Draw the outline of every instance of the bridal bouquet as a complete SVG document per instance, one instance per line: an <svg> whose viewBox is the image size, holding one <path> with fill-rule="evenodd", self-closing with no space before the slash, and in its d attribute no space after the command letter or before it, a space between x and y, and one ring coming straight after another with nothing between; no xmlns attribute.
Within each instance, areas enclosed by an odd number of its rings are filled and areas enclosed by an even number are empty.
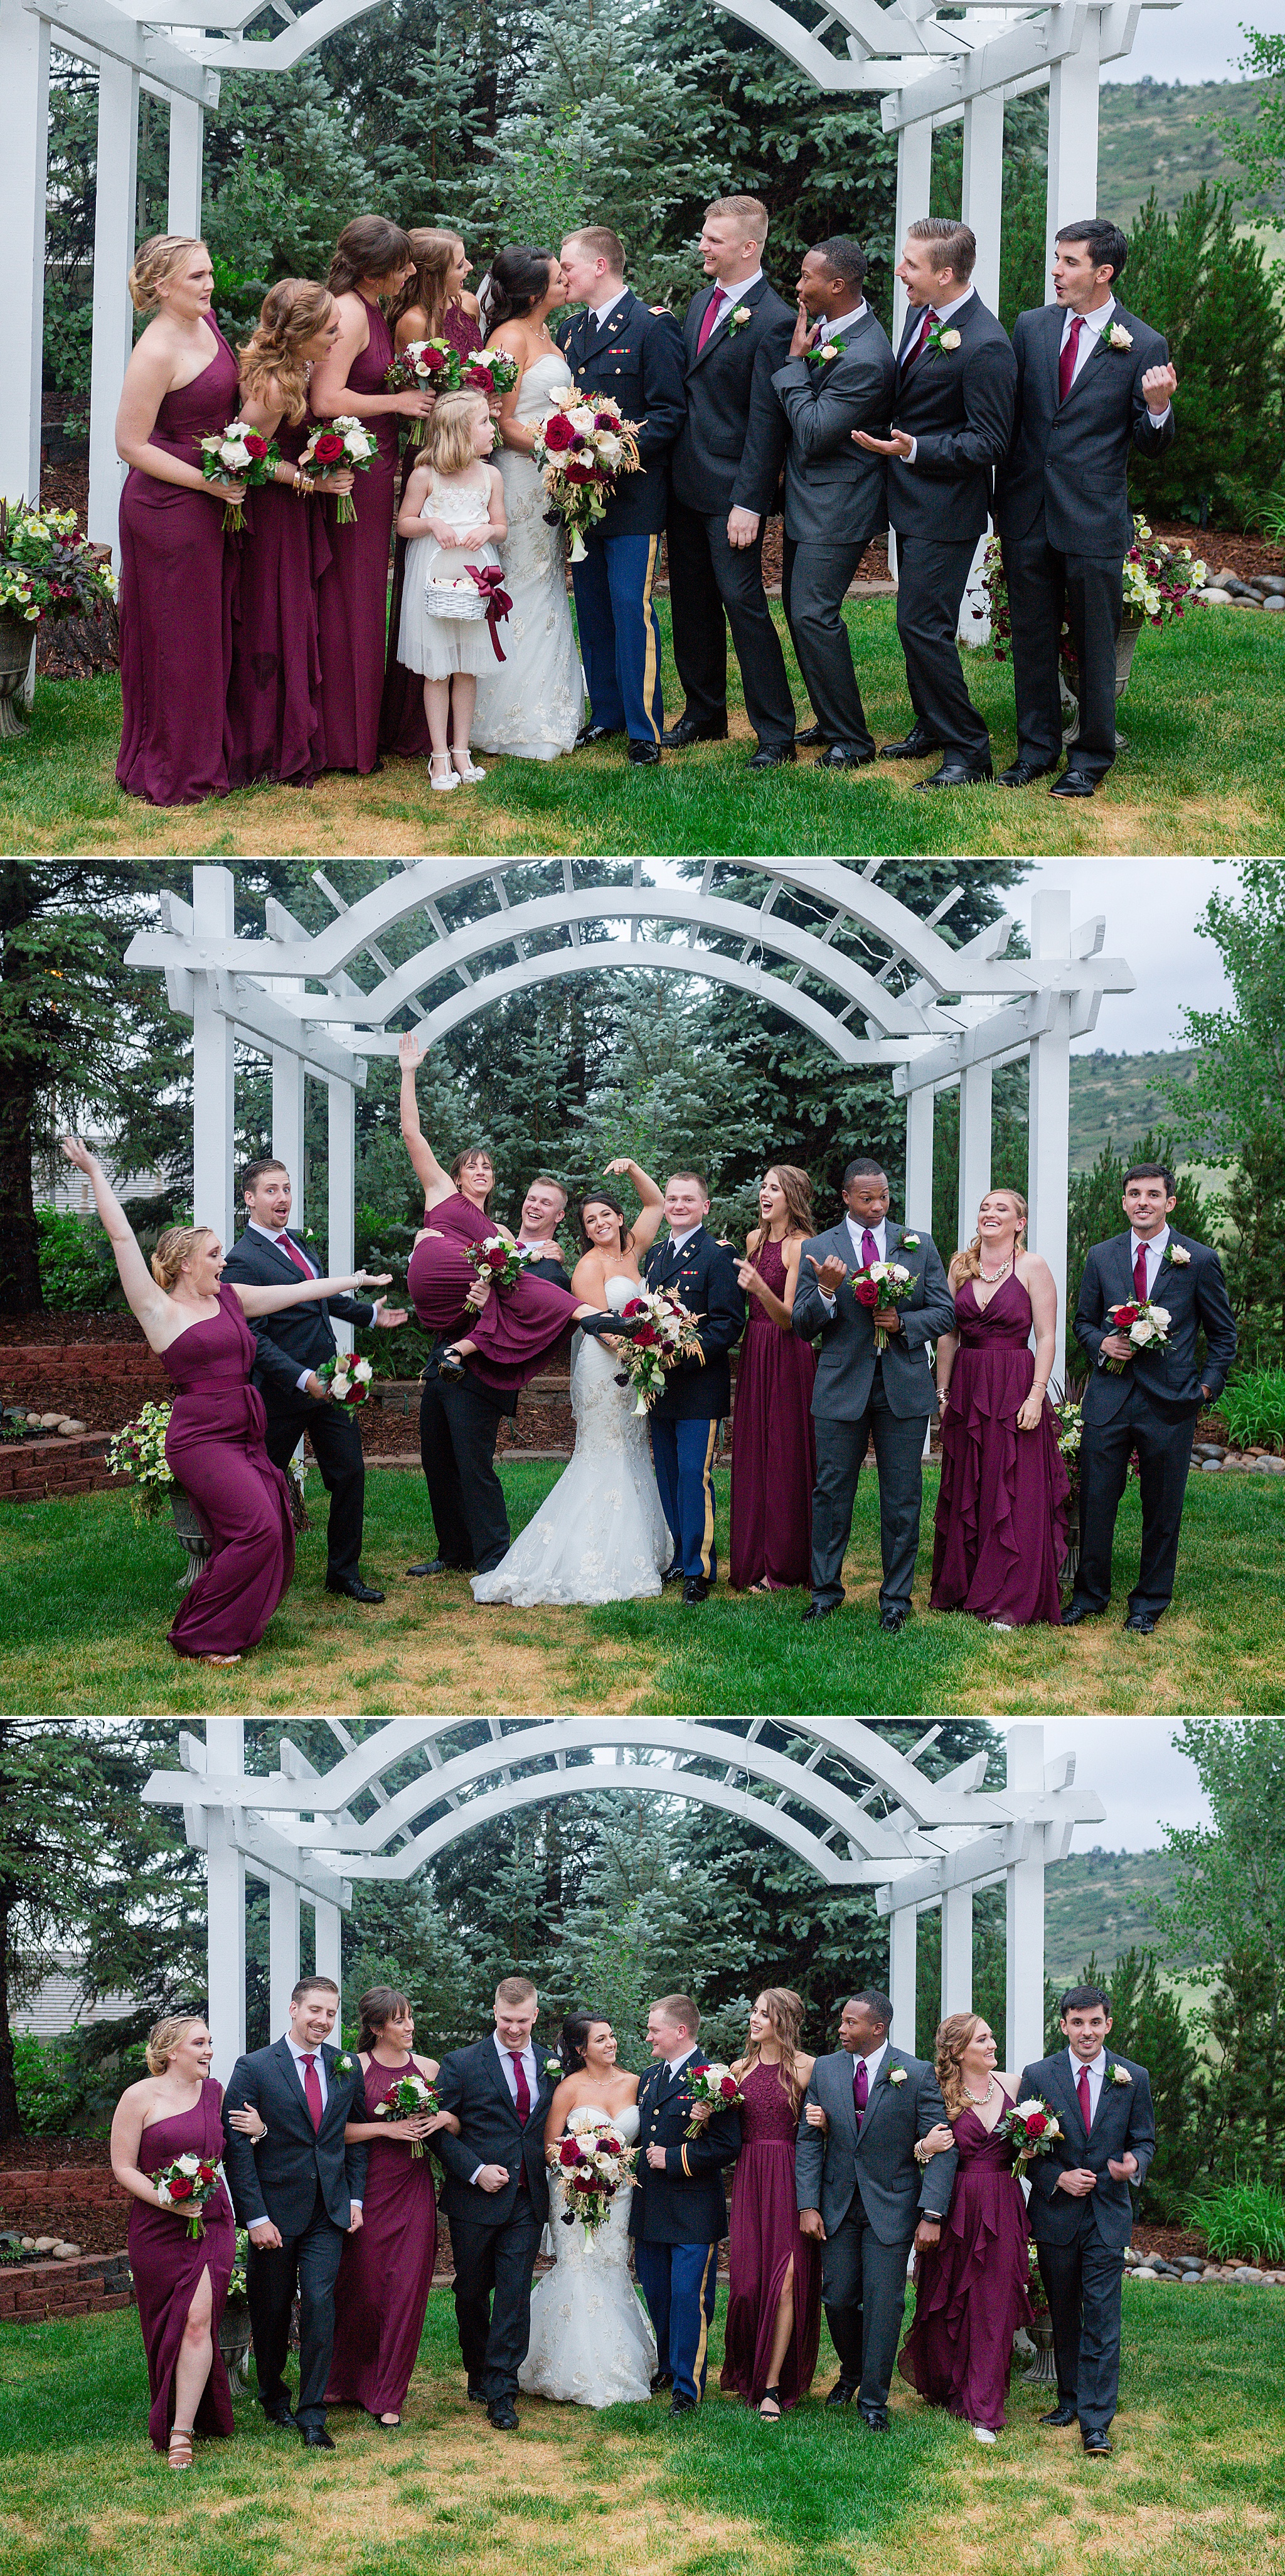
<svg viewBox="0 0 1285 2576"><path fill-rule="evenodd" d="M373 2117L397 2121L418 2116L433 2117L441 2108L434 2085L413 2069L397 2079L374 2107ZM415 2140L410 2143L413 2158L422 2158L424 2151L424 2141Z"/></svg>
<svg viewBox="0 0 1285 2576"><path fill-rule="evenodd" d="M1032 2096L1016 2105L1008 2114L1005 2124L1007 2134L1018 2146L1018 2163L1024 2162L1049 2152L1054 2144L1063 2135L1058 2119L1041 2097Z"/></svg>
<svg viewBox="0 0 1285 2576"><path fill-rule="evenodd" d="M105 1462L112 1473L128 1476L133 1487L131 1503L136 1519L154 1518L170 1500L174 1479L165 1455L165 1437L173 1407L168 1403L147 1403L136 1420L128 1424L112 1438Z"/></svg>
<svg viewBox="0 0 1285 2576"><path fill-rule="evenodd" d="M312 432L299 460L300 467L323 485L329 476L341 471L368 471L377 453L377 439L356 416L336 416L327 427L320 425ZM357 514L352 495L340 494L336 501L336 520L339 525L354 522Z"/></svg>
<svg viewBox="0 0 1285 2576"><path fill-rule="evenodd" d="M1170 1311L1146 1299L1135 1298L1107 1308L1107 1318L1114 1332L1124 1334L1136 1349L1160 1348L1166 1343L1171 1319ZM1109 1373L1122 1374L1129 1361L1107 1358L1099 1362Z"/></svg>
<svg viewBox="0 0 1285 2576"><path fill-rule="evenodd" d="M689 2139L700 2134L713 2112L741 2107L744 2097L737 2080L729 2067L721 2063L712 2062L690 2074L686 2088L689 2094L694 2114L699 2113L705 2116L694 2116L684 2133Z"/></svg>
<svg viewBox="0 0 1285 2576"><path fill-rule="evenodd" d="M348 1353L338 1353L326 1361L315 1373L325 1384L329 1394L336 1403L350 1407L359 1406L368 1401L373 1368L369 1359Z"/></svg>
<svg viewBox="0 0 1285 2576"><path fill-rule="evenodd" d="M876 1261L850 1273L854 1297L858 1303L871 1310L900 1303L913 1289L913 1274L903 1265L888 1260ZM886 1348L889 1336L886 1329L875 1324L874 1331L876 1352Z"/></svg>
<svg viewBox="0 0 1285 2576"><path fill-rule="evenodd" d="M457 390L461 383L461 364L458 353L450 342L440 336L409 342L388 367L383 381L390 391L443 392ZM410 443L417 446L423 443L425 423L420 417L410 423Z"/></svg>
<svg viewBox="0 0 1285 2576"><path fill-rule="evenodd" d="M189 2237L195 2240L204 2236L203 2207L220 2185L219 2163L188 2153L181 2156L153 2177L158 2196L163 2206L175 2210L185 2217Z"/></svg>
<svg viewBox="0 0 1285 2576"><path fill-rule="evenodd" d="M520 1246L497 1234L466 1246L467 1257L480 1278L496 1289L510 1289L521 1275L525 1257Z"/></svg>
<svg viewBox="0 0 1285 2576"><path fill-rule="evenodd" d="M282 460L279 445L237 418L220 431L200 439L203 478L213 481L236 480L255 488L273 479L275 468ZM240 502L227 502L224 513L224 530L239 531L245 523Z"/></svg>
<svg viewBox="0 0 1285 2576"><path fill-rule="evenodd" d="M705 1362L695 1320L670 1290L642 1288L621 1310L621 1323L631 1331L616 1382L624 1387L632 1384L636 1397L634 1413L644 1415L664 1389L666 1372L683 1356Z"/></svg>
<svg viewBox="0 0 1285 2576"><path fill-rule="evenodd" d="M566 2136L558 2143L557 2158L567 2205L561 2214L564 2225L584 2224L587 2237L609 2216L611 2205L622 2186L631 2183L638 2149L628 2146L618 2130L591 2111L582 2109L571 2112Z"/></svg>
<svg viewBox="0 0 1285 2576"><path fill-rule="evenodd" d="M571 535L571 562L585 559L584 535L604 514L618 475L640 470L635 424L625 419L613 397L599 396L588 402L573 384L553 392L553 408L536 427L532 454L552 504L551 517L562 520Z"/></svg>

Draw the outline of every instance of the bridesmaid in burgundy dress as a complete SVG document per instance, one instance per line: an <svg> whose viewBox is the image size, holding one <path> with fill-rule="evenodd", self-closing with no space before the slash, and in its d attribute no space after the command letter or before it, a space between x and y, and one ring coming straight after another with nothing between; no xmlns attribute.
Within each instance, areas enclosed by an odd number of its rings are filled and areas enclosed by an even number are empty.
<svg viewBox="0 0 1285 2576"><path fill-rule="evenodd" d="M463 242L457 235L419 226L407 234L414 270L389 309L389 322L397 355L412 341L444 337L464 360L483 348L477 300L464 286L472 269ZM428 757L431 747L424 707L422 678L397 661L396 647L400 631L407 539L395 539L386 670L379 731L380 751L407 758ZM400 511L411 473L420 457L421 450L408 440L404 451L397 506Z"/></svg>
<svg viewBox="0 0 1285 2576"><path fill-rule="evenodd" d="M901 2375L928 2401L971 2423L978 2441L991 2444L1005 2425L1005 2399L1015 2332L1033 2321L1028 2292L1028 2224L1023 2194L1013 2169L1018 2149L1006 2130L1007 2115L1016 2102L1017 2078L996 2072L996 2045L988 2024L972 2013L951 2015L937 2031L935 2065L950 2123L932 2128L915 2151L921 2162L954 2144L959 2160L952 2196L937 2245L916 2254L916 2313L898 2362Z"/></svg>
<svg viewBox="0 0 1285 2576"><path fill-rule="evenodd" d="M153 2176L190 2153L217 2165L222 2155L221 2086L208 2075L213 2041L201 2018L175 2015L155 2024L147 2043L148 2078L129 2086L117 2106L110 2136L114 2178L132 2198L127 2248L148 2365L151 2441L177 2471L192 2467L194 2431L225 2437L234 2431L231 2393L217 2339L235 2257L235 2221L223 2181L202 2209L204 2234L193 2240L182 2212L159 2202Z"/></svg>
<svg viewBox="0 0 1285 2576"><path fill-rule="evenodd" d="M264 1402L250 1381L257 1345L245 1319L387 1281L360 1273L341 1279L298 1281L282 1288L220 1284L224 1252L211 1229L170 1227L160 1238L149 1268L102 1167L79 1138L63 1137L63 1151L90 1179L127 1301L177 1389L166 1440L166 1463L189 1494L213 1547L211 1558L184 1597L168 1639L179 1654L228 1665L259 1640L292 1577L294 1556L290 1483L266 1456Z"/></svg>
<svg viewBox="0 0 1285 2576"><path fill-rule="evenodd" d="M809 1177L798 1166L778 1165L768 1171L759 1194L762 1225L751 1233L737 1279L749 1297L747 1330L738 1361L733 1428L730 1577L733 1588L768 1592L809 1583L811 1544L811 1498L815 1477L815 1438L811 1408L816 1362L812 1347L793 1333L791 1319L802 1244L815 1233Z"/></svg>
<svg viewBox="0 0 1285 2576"><path fill-rule="evenodd" d="M317 606L318 585L332 558L323 505L309 500L318 487L298 463L308 436L307 395L312 368L336 345L341 325L330 290L312 281L286 279L270 289L252 339L240 350L241 418L279 445L283 456L274 481L252 491L246 506L248 540L242 550L229 705L231 731L230 784L235 789L262 779L307 788L317 772L321 685ZM327 477L327 493L351 492L355 478L351 472Z"/></svg>
<svg viewBox="0 0 1285 2576"><path fill-rule="evenodd" d="M327 283L335 298L341 326L334 347L315 369L309 395L314 418L356 417L374 429L378 454L359 478L355 494L356 521L338 526L330 502L324 503L332 559L317 588L322 687L321 754L328 769L370 774L379 765L378 736L385 663L389 551L397 480L399 418L427 417L432 398L414 391L388 392L384 381L393 356L392 334L378 298L396 295L412 271L409 241L403 229L377 216L359 216L339 236Z"/></svg>
<svg viewBox="0 0 1285 2576"><path fill-rule="evenodd" d="M1014 1190L996 1190L982 1199L976 1239L951 1264L949 1276L955 1299L956 1329L937 1342L937 1378L942 1428L942 1473L937 1510L931 1600L938 1609L964 1609L1004 1629L1040 1622L1061 1624L1060 1571L1066 1555L1067 1475L1047 1390L1056 1350L1057 1308L1055 1284L1046 1261L1025 1249L1027 1202Z"/></svg>
<svg viewBox="0 0 1285 2576"><path fill-rule="evenodd" d="M795 2177L795 2141L801 2106L815 2060L797 2048L803 2009L801 1998L790 1990L767 1989L756 1998L749 2020L749 2047L735 2068L743 2096L741 2152L736 2165L730 2216L730 2280L721 2389L742 2396L767 2421L776 2422L810 2390L818 2356L820 2325L820 2271L817 2245L800 2232Z"/></svg>
<svg viewBox="0 0 1285 2576"><path fill-rule="evenodd" d="M407 1995L385 1986L370 1989L358 2002L361 2024L358 2048L364 2073L367 2121L347 2123L345 2139L370 2142L362 2230L345 2240L335 2291L335 2339L325 2404L358 2404L387 2430L397 2429L419 2350L436 2251L437 2221L433 2166L428 2156L411 2151L445 2127L459 2134L458 2118L443 2112L392 2121L375 2117L375 2108L399 2077L415 2070L432 2083L439 2072L438 2061L413 2053L414 2020Z"/></svg>
<svg viewBox="0 0 1285 2576"><path fill-rule="evenodd" d="M204 480L199 440L223 429L237 414L239 391L236 360L210 315L214 271L205 245L188 237L157 235L142 245L128 279L135 309L154 312L128 362L116 422L116 449L128 467L119 510L122 742L115 775L124 790L160 807L190 804L229 792L227 701L238 549L224 535L223 504L243 497L243 484Z"/></svg>

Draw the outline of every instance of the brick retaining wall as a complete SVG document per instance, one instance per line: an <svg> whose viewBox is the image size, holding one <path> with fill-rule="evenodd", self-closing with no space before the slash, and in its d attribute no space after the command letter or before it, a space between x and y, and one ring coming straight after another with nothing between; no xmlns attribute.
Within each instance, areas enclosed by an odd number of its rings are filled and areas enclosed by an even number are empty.
<svg viewBox="0 0 1285 2576"><path fill-rule="evenodd" d="M134 2303L127 2256L123 2250L102 2256L43 2262L0 2268L0 2321L27 2323L125 2309Z"/></svg>
<svg viewBox="0 0 1285 2576"><path fill-rule="evenodd" d="M0 1446L0 1501L29 1502L115 1488L125 1489L126 1479L114 1477L104 1462L112 1434L106 1429L68 1438L53 1434L45 1438Z"/></svg>
<svg viewBox="0 0 1285 2576"><path fill-rule="evenodd" d="M51 2236L78 2244L86 2254L100 2257L120 2246L127 2227L129 2200L108 2166L57 2165L0 2168L0 2228L30 2237Z"/></svg>

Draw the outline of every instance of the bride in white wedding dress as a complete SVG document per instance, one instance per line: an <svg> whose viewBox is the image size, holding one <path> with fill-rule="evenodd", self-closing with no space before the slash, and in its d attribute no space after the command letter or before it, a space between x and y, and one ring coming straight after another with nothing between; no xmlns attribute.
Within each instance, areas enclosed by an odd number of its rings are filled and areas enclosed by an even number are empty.
<svg viewBox="0 0 1285 2576"><path fill-rule="evenodd" d="M483 288L488 341L516 359L523 372L501 405L499 424L504 444L496 459L503 485L508 534L501 549L506 589L513 603L501 630L505 661L492 661L478 681L473 740L488 752L545 762L573 750L584 717L584 679L567 590L565 530L547 522L548 497L531 452L536 425L550 411L553 393L572 381L569 367L549 329L549 315L567 301L560 265L552 255L517 246L499 252Z"/></svg>
<svg viewBox="0 0 1285 2576"><path fill-rule="evenodd" d="M632 2189L622 2186L604 2222L590 2233L574 2215L568 2225L556 2148L574 2111L587 2109L605 2118L629 2146L638 2144L637 2077L617 2068L617 2042L608 2020L590 2013L573 2013L563 2025L559 2052L567 2072L554 2094L545 2126L546 2153L550 2163L550 2225L556 2268L537 2282L532 2296L530 2342L518 2383L523 2393L597 2408L648 2400L658 2355L651 2325L629 2272L629 2217Z"/></svg>
<svg viewBox="0 0 1285 2576"><path fill-rule="evenodd" d="M544 1604L589 1604L657 1596L673 1555L673 1543L656 1487L647 1417L636 1412L633 1388L617 1386L618 1361L607 1346L584 1337L574 1364L571 1391L577 1433L571 1462L496 1568L471 1580L476 1601L529 1607ZM573 1293L618 1313L641 1286L640 1260L654 1240L663 1212L663 1192L637 1164L622 1157L608 1165L608 1175L629 1175L643 1204L630 1229L618 1202L610 1193L594 1192L581 1201L579 1217L582 1252L573 1275Z"/></svg>

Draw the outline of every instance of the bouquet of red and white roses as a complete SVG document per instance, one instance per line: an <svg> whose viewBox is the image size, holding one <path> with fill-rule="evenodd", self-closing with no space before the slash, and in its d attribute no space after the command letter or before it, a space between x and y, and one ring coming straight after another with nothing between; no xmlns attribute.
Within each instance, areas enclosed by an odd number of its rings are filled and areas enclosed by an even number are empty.
<svg viewBox="0 0 1285 2576"><path fill-rule="evenodd" d="M220 2169L217 2162L188 2153L181 2156L152 2177L162 2206L173 2209L185 2218L188 2236L195 2240L204 2236L203 2208L220 2186Z"/></svg>
<svg viewBox="0 0 1285 2576"><path fill-rule="evenodd" d="M691 2072L686 2085L694 2112L699 2110L708 2116L717 2111L741 2107L744 2097L737 2079L728 2066L717 2062L710 2063ZM694 2117L685 2131L686 2137L693 2138L700 2134L706 2123L706 2118Z"/></svg>
<svg viewBox="0 0 1285 2576"><path fill-rule="evenodd" d="M460 376L461 389L477 391L490 403L507 395L518 381L521 371L517 360L503 349L497 346L462 362ZM493 451L498 451L503 445L498 419L494 422Z"/></svg>
<svg viewBox="0 0 1285 2576"><path fill-rule="evenodd" d="M398 2121L418 2116L433 2117L441 2108L435 2087L416 2070L411 2070L399 2077L374 2107L374 2118ZM414 2139L411 2143L411 2155L420 2159L424 2152L424 2141Z"/></svg>
<svg viewBox="0 0 1285 2576"><path fill-rule="evenodd" d="M399 392L409 390L435 394L458 389L461 383L461 360L453 345L442 336L408 342L387 369L384 382L389 390ZM416 417L410 423L410 443L420 445L424 440L425 421Z"/></svg>
<svg viewBox="0 0 1285 2576"><path fill-rule="evenodd" d="M330 476L342 471L365 471L370 469L377 451L377 440L361 420L353 416L336 416L327 427L320 425L312 432L299 460L300 467L323 485ZM336 522L344 525L355 521L357 514L352 495L342 494L336 498Z"/></svg>
<svg viewBox="0 0 1285 2576"><path fill-rule="evenodd" d="M636 424L624 418L614 398L599 395L587 401L574 385L553 394L553 408L536 428L532 453L552 505L552 517L561 519L571 535L571 562L585 560L584 534L603 516L619 475L640 470Z"/></svg>
<svg viewBox="0 0 1285 2576"><path fill-rule="evenodd" d="M337 1353L321 1365L316 1374L326 1386L329 1394L336 1403L350 1407L360 1406L368 1401L373 1373L371 1360L348 1353Z"/></svg>
<svg viewBox="0 0 1285 2576"><path fill-rule="evenodd" d="M623 1364L616 1381L623 1386L632 1384L636 1395L635 1414L645 1414L663 1391L666 1373L683 1356L705 1363L695 1319L670 1290L643 1288L621 1310L621 1323L630 1329L621 1357Z"/></svg>
<svg viewBox="0 0 1285 2576"><path fill-rule="evenodd" d="M497 1234L466 1246L467 1257L480 1278L496 1289L510 1289L522 1273L525 1256L520 1246Z"/></svg>
<svg viewBox="0 0 1285 2576"><path fill-rule="evenodd" d="M1017 2162L1021 2163L1049 2152L1062 2133L1059 2121L1042 2097L1032 2096L1019 2103L1008 2113L1005 2124L1007 2134L1018 2146Z"/></svg>
<svg viewBox="0 0 1285 2576"><path fill-rule="evenodd" d="M876 1260L850 1274L854 1297L858 1303L871 1310L898 1304L913 1291L913 1273L903 1265L889 1260ZM874 1328L875 1351L882 1351L887 1345L889 1336L886 1329L876 1324Z"/></svg>
<svg viewBox="0 0 1285 2576"><path fill-rule="evenodd" d="M1108 1307L1107 1317L1113 1331L1125 1335L1136 1350L1159 1348L1168 1340L1171 1311L1147 1299L1134 1298ZM1129 1361L1106 1357L1099 1362L1109 1373L1122 1374Z"/></svg>
<svg viewBox="0 0 1285 2576"><path fill-rule="evenodd" d="M273 479L275 468L282 458L279 446L243 421L234 418L223 430L200 439L203 477L212 481L238 481L252 487L260 486ZM224 513L224 528L238 532L245 524L240 502L227 502Z"/></svg>
<svg viewBox="0 0 1285 2576"><path fill-rule="evenodd" d="M582 2223L588 2236L609 2216L612 2203L623 2186L631 2183L638 2149L628 2146L617 2128L583 2107L571 2113L566 2134L556 2148L566 2205L561 2213L563 2224Z"/></svg>

